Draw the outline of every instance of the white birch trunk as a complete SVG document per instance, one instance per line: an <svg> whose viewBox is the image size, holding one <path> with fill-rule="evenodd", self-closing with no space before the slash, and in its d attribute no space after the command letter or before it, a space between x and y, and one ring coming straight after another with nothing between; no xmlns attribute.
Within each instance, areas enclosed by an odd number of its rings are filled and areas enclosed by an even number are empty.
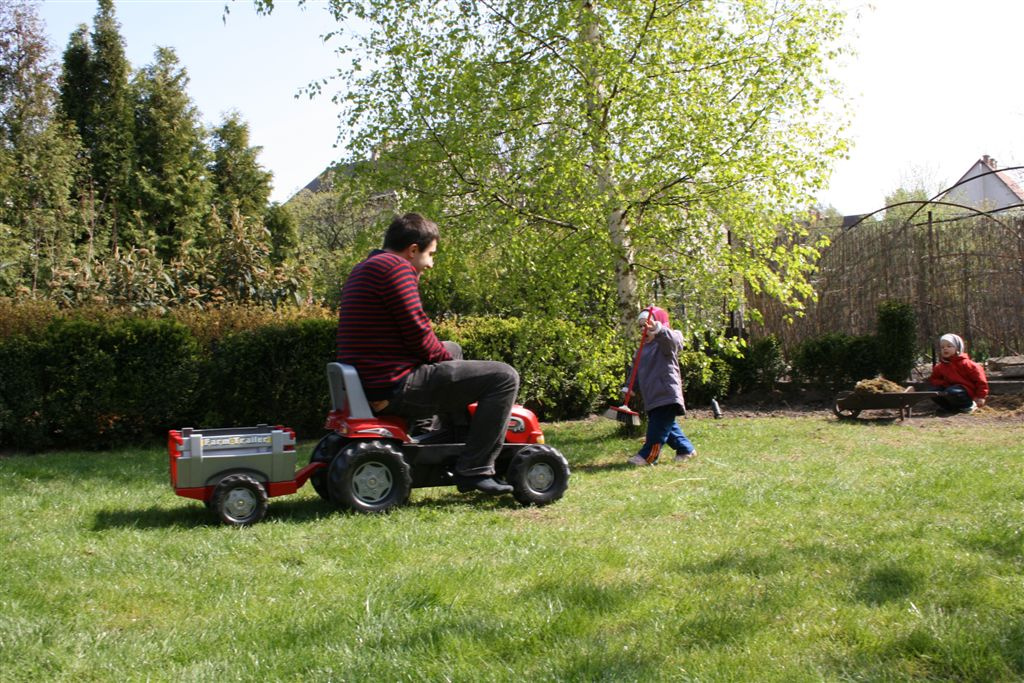
<svg viewBox="0 0 1024 683"><path fill-rule="evenodd" d="M595 158L598 190L606 200L607 214L607 228L614 252L614 273L616 280L617 306L620 329L626 330L630 327L638 309L637 298L637 286L634 265L635 255L625 208L615 192L614 169L604 146L608 144L603 118L607 97L600 70L595 67L587 70L590 80L587 107L590 130L591 149ZM602 39L598 25L593 15L593 0L585 0L582 6L581 19L583 40L596 50L600 49Z"/></svg>

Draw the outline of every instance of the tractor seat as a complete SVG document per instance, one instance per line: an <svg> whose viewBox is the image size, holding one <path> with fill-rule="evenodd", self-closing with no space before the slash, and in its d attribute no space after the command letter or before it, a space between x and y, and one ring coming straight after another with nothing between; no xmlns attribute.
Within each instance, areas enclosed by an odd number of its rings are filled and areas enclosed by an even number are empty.
<svg viewBox="0 0 1024 683"><path fill-rule="evenodd" d="M349 417L357 419L370 419L374 416L364 392L356 370L353 366L336 362L327 363L326 370L332 406L332 410L344 410L347 406Z"/></svg>

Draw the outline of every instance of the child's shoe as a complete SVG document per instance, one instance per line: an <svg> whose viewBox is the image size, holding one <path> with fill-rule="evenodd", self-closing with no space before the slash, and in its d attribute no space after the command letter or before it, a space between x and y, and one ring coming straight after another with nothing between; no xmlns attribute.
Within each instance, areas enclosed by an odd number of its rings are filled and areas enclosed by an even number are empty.
<svg viewBox="0 0 1024 683"><path fill-rule="evenodd" d="M651 464L645 458L638 454L636 454L628 459L627 463L640 467L648 466Z"/></svg>
<svg viewBox="0 0 1024 683"><path fill-rule="evenodd" d="M959 412L969 414L974 413L977 409L977 405L973 400L970 405L964 408Z"/></svg>
<svg viewBox="0 0 1024 683"><path fill-rule="evenodd" d="M675 455L674 462L679 463L686 462L693 458L698 454L695 450L688 453L678 453Z"/></svg>

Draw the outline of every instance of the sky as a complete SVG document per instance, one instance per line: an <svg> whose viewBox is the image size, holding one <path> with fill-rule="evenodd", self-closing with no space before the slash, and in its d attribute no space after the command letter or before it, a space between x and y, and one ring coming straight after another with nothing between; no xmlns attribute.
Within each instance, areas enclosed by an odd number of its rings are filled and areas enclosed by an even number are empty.
<svg viewBox="0 0 1024 683"><path fill-rule="evenodd" d="M849 11L848 30L856 55L835 64L852 117L848 132L854 144L847 158L836 162L829 187L818 199L845 214L866 213L884 207L884 197L900 187L936 192L956 182L983 154L991 155L1001 167L1024 165L1024 48L1019 47L1024 22L1024 0L841 0L841 6ZM276 0L272 16L258 16L248 0L119 0L115 9L133 69L151 64L156 46L173 47L191 79L188 91L206 124L217 125L225 112L236 110L250 126L250 144L262 147L259 161L275 177L271 200L284 202L345 153L336 146L339 107L330 101L331 91L312 99L295 96L308 82L329 76L346 64L320 36L335 27L323 0L308 0L302 8L292 0ZM38 7L58 62L72 32L81 22L91 26L96 10L95 0L43 0ZM232 8L225 18L225 3Z"/></svg>

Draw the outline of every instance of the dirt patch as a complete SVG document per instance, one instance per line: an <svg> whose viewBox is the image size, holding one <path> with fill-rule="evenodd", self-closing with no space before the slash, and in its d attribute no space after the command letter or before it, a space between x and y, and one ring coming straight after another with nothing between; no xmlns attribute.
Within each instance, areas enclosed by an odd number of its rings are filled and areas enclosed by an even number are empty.
<svg viewBox="0 0 1024 683"><path fill-rule="evenodd" d="M836 394L818 391L805 390L798 392L783 392L779 391L758 395L751 394L738 396L720 402L724 418L765 417L816 418L837 419L832 411ZM989 397L986 405L969 414L943 414L931 400L920 401L913 408L908 422L927 422L933 424L953 424L1016 421L1024 422L1024 394L1002 394ZM900 419L899 410L863 410L858 419L869 421L893 421ZM710 408L697 406L687 411L687 417L695 419L714 419Z"/></svg>

